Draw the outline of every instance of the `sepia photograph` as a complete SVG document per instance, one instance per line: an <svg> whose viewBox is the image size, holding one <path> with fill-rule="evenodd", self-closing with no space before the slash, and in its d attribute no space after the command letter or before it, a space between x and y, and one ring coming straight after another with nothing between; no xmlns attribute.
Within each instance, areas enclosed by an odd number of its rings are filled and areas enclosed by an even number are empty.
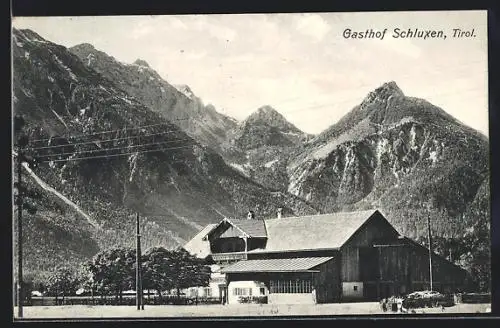
<svg viewBox="0 0 500 328"><path fill-rule="evenodd" d="M303 13L12 17L11 41L12 87L12 226L13 320L139 318L239 318L335 316L441 317L491 313L490 158L488 110L488 47L487 10L469 11L333 12Z"/></svg>

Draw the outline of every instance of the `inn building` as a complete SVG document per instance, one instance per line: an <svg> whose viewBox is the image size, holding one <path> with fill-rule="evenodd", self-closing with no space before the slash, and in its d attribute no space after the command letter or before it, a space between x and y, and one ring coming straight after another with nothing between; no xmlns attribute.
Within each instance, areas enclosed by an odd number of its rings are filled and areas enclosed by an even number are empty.
<svg viewBox="0 0 500 328"><path fill-rule="evenodd" d="M367 211L345 212L297 217L282 217L280 210L276 219L257 219L253 212L249 212L246 219L223 219L216 224L208 225L183 247L189 252L214 264L210 287L205 287L200 295L209 295L229 304L241 303L242 298L255 298L264 296L267 303L275 304L322 303L357 301L377 301L382 298L430 288L429 253L427 248L399 234L378 209ZM437 254L432 254L432 269L433 289L442 292L452 292L464 287L467 272Z"/></svg>

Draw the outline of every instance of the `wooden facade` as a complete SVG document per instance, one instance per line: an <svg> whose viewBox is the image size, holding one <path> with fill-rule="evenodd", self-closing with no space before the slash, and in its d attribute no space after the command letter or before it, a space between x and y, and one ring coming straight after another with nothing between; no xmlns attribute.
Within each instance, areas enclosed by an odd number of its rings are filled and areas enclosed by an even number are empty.
<svg viewBox="0 0 500 328"><path fill-rule="evenodd" d="M388 294L404 294L416 290L430 289L430 277L429 254L427 249L408 240L402 241L404 242L387 245L376 246L378 255L379 269L377 280L371 283L377 282L385 287L380 293L384 296ZM467 272L451 263L447 260L433 253L432 258L432 267L433 289L443 293L447 293L459 290L464 286L467 276Z"/></svg>
<svg viewBox="0 0 500 328"><path fill-rule="evenodd" d="M319 272L314 274L314 284L316 291L317 303L331 303L340 301L341 297L341 279L340 275L341 267L341 263L338 255L333 258L333 259L318 266L317 269Z"/></svg>
<svg viewBox="0 0 500 328"><path fill-rule="evenodd" d="M429 289L429 262L428 249L400 235L379 211L374 211L363 220L359 220L360 224L338 245L333 245L328 248L316 248L300 249L266 250L267 238L261 237L251 237L242 229L234 226L229 222L223 222L212 230L208 238L213 260L224 266L238 261L257 260L324 258L330 258L329 260L317 265L308 272L294 272L292 268L287 272L243 272L226 274L227 286L232 282L239 282L260 283L266 287L266 293L274 293L276 285L284 282L302 281L309 287L307 280L314 286L317 303L324 303L351 301L377 301L382 298L400 294L406 294L416 290ZM443 258L434 254L432 259L433 269L433 289L442 292L454 292L465 284L467 272ZM286 292L279 291L281 299L286 302ZM313 300L300 294L301 300L308 301ZM301 230L297 234L307 234L310 232ZM335 235L337 231L333 230L330 234ZM338 228L342 229L345 224L341 224ZM303 288L298 291L303 294ZM309 238L316 238L313 234Z"/></svg>

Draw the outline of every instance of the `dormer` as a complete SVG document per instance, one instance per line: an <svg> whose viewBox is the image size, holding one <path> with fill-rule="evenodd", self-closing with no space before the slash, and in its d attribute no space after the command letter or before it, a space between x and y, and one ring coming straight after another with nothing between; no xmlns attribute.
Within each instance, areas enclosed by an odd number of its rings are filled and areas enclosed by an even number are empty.
<svg viewBox="0 0 500 328"><path fill-rule="evenodd" d="M209 241L210 247L211 254L223 253L246 252L254 249L266 247L265 246L267 239L266 227L264 221L255 219L255 214L251 211L247 213L247 219L233 219L225 218L206 233L206 235L202 238Z"/></svg>

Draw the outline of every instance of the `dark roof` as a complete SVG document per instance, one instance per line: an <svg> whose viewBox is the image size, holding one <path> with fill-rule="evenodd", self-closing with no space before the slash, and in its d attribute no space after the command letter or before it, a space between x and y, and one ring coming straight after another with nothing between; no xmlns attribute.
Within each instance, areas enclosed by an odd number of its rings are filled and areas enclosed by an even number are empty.
<svg viewBox="0 0 500 328"><path fill-rule="evenodd" d="M259 250L265 252L276 252L298 250L329 249L338 249L371 217L379 211L370 209L369 211L347 212L340 212L336 213L298 217L290 217L265 220L268 239L265 250Z"/></svg>
<svg viewBox="0 0 500 328"><path fill-rule="evenodd" d="M273 259L251 260L239 261L220 270L220 272L225 273L250 272L310 272L315 267L329 260L333 259L333 257L307 257L305 258Z"/></svg>
<svg viewBox="0 0 500 328"><path fill-rule="evenodd" d="M265 224L263 220L253 219L231 219L225 218L217 224L213 225L211 229L207 230L205 234L202 238L204 238L210 234L217 227L224 222L228 222L232 226L243 234L245 234L249 237L253 237L255 238L260 237L264 238L267 237Z"/></svg>
<svg viewBox="0 0 500 328"><path fill-rule="evenodd" d="M263 220L255 219L228 219L229 222L233 224L240 229L245 232L248 236L253 237L265 237L267 236L265 224Z"/></svg>
<svg viewBox="0 0 500 328"><path fill-rule="evenodd" d="M364 224L376 213L384 217L378 210L366 210L368 211L344 212L296 217L289 217L268 219L262 220L256 219L252 220L244 219L224 219L217 224L212 224L208 226L199 234L193 238L203 239L217 227L224 222L228 222L237 230L249 237L267 237L267 241L265 249L259 249L250 251L250 253L269 252L279 252L309 250L330 249L338 249L344 245L354 234Z"/></svg>

